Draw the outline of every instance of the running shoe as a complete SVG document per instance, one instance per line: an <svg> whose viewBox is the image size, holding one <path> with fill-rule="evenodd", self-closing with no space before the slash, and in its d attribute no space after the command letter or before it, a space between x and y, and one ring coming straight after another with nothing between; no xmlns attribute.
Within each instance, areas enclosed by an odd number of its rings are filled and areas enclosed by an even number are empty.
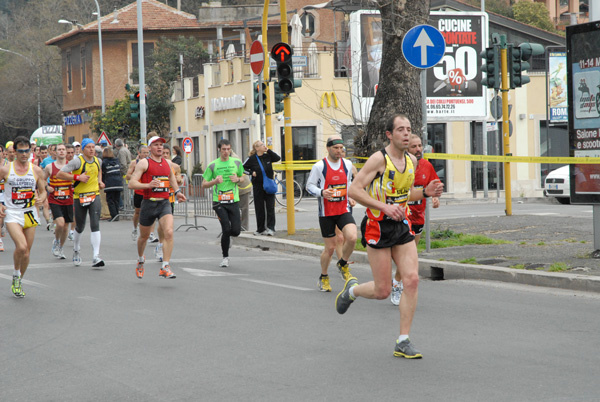
<svg viewBox="0 0 600 402"><path fill-rule="evenodd" d="M143 263L138 260L136 268L136 274L139 279L142 279L144 274L144 266L145 258Z"/></svg>
<svg viewBox="0 0 600 402"><path fill-rule="evenodd" d="M65 255L62 247L59 248L58 258L62 259L66 259L66 256Z"/></svg>
<svg viewBox="0 0 600 402"><path fill-rule="evenodd" d="M392 290L390 300L393 305L398 306L400 301L401 295L403 290L403 286L402 281L400 281L397 286L392 286Z"/></svg>
<svg viewBox="0 0 600 402"><path fill-rule="evenodd" d="M0 238L0 252L3 252L4 251L4 247L3 242Z"/></svg>
<svg viewBox="0 0 600 402"><path fill-rule="evenodd" d="M226 257L225 258L224 257L219 265L221 267L228 267L229 265L229 259L230 258Z"/></svg>
<svg viewBox="0 0 600 402"><path fill-rule="evenodd" d="M398 357L402 357L410 359L419 359L423 357L420 351L413 347L409 339L407 339L399 343L396 339L396 344L394 352L394 356Z"/></svg>
<svg viewBox="0 0 600 402"><path fill-rule="evenodd" d="M352 277L350 271L348 263L347 263L343 266L342 267L339 263L339 261L336 265L339 271L342 276L342 278L346 281L350 278Z"/></svg>
<svg viewBox="0 0 600 402"><path fill-rule="evenodd" d="M59 257L59 249L60 245L57 239L54 239L53 242L52 249L52 253L55 257Z"/></svg>
<svg viewBox="0 0 600 402"><path fill-rule="evenodd" d="M155 248L154 253L156 259L161 262L163 261L163 246L160 242Z"/></svg>
<svg viewBox="0 0 600 402"><path fill-rule="evenodd" d="M13 279L11 289L14 296L18 298L22 298L25 297L25 293L22 289L21 284L21 278L17 276L13 276Z"/></svg>
<svg viewBox="0 0 600 402"><path fill-rule="evenodd" d="M327 276L321 276L318 282L318 287L320 291L325 292L331 292L332 290L331 286L330 285L329 277Z"/></svg>
<svg viewBox="0 0 600 402"><path fill-rule="evenodd" d="M51 229L51 223L47 223L46 227L47 231L50 231Z"/></svg>
<svg viewBox="0 0 600 402"><path fill-rule="evenodd" d="M340 314L344 314L348 309L350 305L355 299L351 297L349 292L350 288L358 285L357 278L350 276L346 282L342 291L337 295L335 303L337 312Z"/></svg>
<svg viewBox="0 0 600 402"><path fill-rule="evenodd" d="M68 235L68 239L71 241L75 240L74 239L74 234L73 232L75 231L71 230L70 230Z"/></svg>
<svg viewBox="0 0 600 402"><path fill-rule="evenodd" d="M170 270L170 266L169 265L165 265L167 266L164 266L160 269L159 276L164 278L171 279L175 279L176 277L176 275Z"/></svg>
<svg viewBox="0 0 600 402"><path fill-rule="evenodd" d="M138 231L137 229L133 229L133 230L131 234L132 239L133 241L137 241L138 237Z"/></svg>
<svg viewBox="0 0 600 402"><path fill-rule="evenodd" d="M148 239L148 243L155 243L159 241L158 237L153 233L155 232L151 232L149 237Z"/></svg>
<svg viewBox="0 0 600 402"><path fill-rule="evenodd" d="M80 252L78 251L74 251L73 254L73 264L76 266L80 266L82 261L80 256Z"/></svg>
<svg viewBox="0 0 600 402"><path fill-rule="evenodd" d="M262 235L266 234L266 230L262 232L258 231L255 231L254 234L256 236Z"/></svg>
<svg viewBox="0 0 600 402"><path fill-rule="evenodd" d="M263 234L267 236L273 236L275 235L275 231L271 229L267 229Z"/></svg>
<svg viewBox="0 0 600 402"><path fill-rule="evenodd" d="M105 266L105 262L98 256L97 256L93 258L92 267L101 267Z"/></svg>

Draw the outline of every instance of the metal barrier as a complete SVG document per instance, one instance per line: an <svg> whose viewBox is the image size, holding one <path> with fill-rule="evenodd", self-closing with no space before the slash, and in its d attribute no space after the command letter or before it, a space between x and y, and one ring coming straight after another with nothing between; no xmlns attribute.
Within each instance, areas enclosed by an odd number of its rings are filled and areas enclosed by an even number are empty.
<svg viewBox="0 0 600 402"><path fill-rule="evenodd" d="M198 218L217 218L216 214L212 208L212 189L203 189L202 186L203 178L201 174L194 174L191 183L188 180L188 184L186 196L189 202L193 202L193 210L194 224L187 223L187 217L185 224L179 226L177 229L187 226L186 232L192 228L197 229L202 228L206 230L208 229L204 226L198 224Z"/></svg>
<svg viewBox="0 0 600 402"><path fill-rule="evenodd" d="M198 230L199 228L208 229L204 226L198 224L195 212L195 199L193 196L195 191L190 183L188 178L186 174L182 174L183 179L183 183L180 188L187 199L187 201L183 203L179 203L175 200L175 207L174 216L184 216L185 220L185 223L178 226L175 230L176 231L183 227L187 227L186 231L193 228ZM190 202L193 202L194 208L194 224L189 223L188 221L190 217L189 214L189 206Z"/></svg>
<svg viewBox="0 0 600 402"><path fill-rule="evenodd" d="M134 214L133 195L135 191L128 189L126 180L123 179L124 187L122 192L123 204L123 208L119 210L119 214L112 219L113 220L122 217L132 218Z"/></svg>

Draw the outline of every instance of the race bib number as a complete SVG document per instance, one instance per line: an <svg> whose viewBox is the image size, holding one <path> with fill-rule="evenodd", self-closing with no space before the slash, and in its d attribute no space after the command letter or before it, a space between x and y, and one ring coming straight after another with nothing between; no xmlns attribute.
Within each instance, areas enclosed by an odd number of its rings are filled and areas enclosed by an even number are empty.
<svg viewBox="0 0 600 402"><path fill-rule="evenodd" d="M83 207L91 205L94 201L96 197L96 193L92 192L93 193L80 193L79 196L79 201L81 206Z"/></svg>
<svg viewBox="0 0 600 402"><path fill-rule="evenodd" d="M404 203L406 202L408 198L406 194L392 195L390 195L386 194L386 203L391 205Z"/></svg>
<svg viewBox="0 0 600 402"><path fill-rule="evenodd" d="M347 190L347 186L344 182L344 184L340 184L332 185L331 188L333 190L333 194L331 199L328 201L333 202L339 202L344 201L346 200Z"/></svg>
<svg viewBox="0 0 600 402"><path fill-rule="evenodd" d="M56 187L54 191L54 198L58 200L66 200L70 199L71 195L71 188L70 186L67 186L63 187Z"/></svg>
<svg viewBox="0 0 600 402"><path fill-rule="evenodd" d="M218 196L218 201L222 203L233 203L234 201L234 194L233 190L229 190L227 191L219 191Z"/></svg>
<svg viewBox="0 0 600 402"><path fill-rule="evenodd" d="M153 179L159 180L160 183L158 187L155 187L151 190L156 193L169 192L170 190L170 184L169 177L167 176L153 176Z"/></svg>
<svg viewBox="0 0 600 402"><path fill-rule="evenodd" d="M31 207L33 205L34 191L32 188L13 188L12 195L12 204L16 206L20 206L24 208Z"/></svg>
<svg viewBox="0 0 600 402"><path fill-rule="evenodd" d="M0 193L4 193L5 187L5 185L3 181L1 184L0 182Z"/></svg>

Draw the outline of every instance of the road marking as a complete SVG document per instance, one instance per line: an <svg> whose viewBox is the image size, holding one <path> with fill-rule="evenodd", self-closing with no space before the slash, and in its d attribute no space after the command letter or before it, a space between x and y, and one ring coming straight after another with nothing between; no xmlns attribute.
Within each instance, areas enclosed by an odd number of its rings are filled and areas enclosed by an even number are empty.
<svg viewBox="0 0 600 402"><path fill-rule="evenodd" d="M43 288L47 287L47 285L42 285L44 284L39 283L24 279L22 279L22 283L36 287ZM0 277L12 281L12 275L10 275L0 274Z"/></svg>
<svg viewBox="0 0 600 402"><path fill-rule="evenodd" d="M293 286L282 284L251 279L243 278L237 278L240 280L246 281L254 283L272 286L280 287L297 290L304 291L311 291L315 289L312 289Z"/></svg>
<svg viewBox="0 0 600 402"><path fill-rule="evenodd" d="M531 213L531 215L540 216L545 216L556 215L560 215L557 213L553 213L547 212L549 213Z"/></svg>
<svg viewBox="0 0 600 402"><path fill-rule="evenodd" d="M198 269L188 268L180 268L183 270L195 276L204 277L212 277L235 276L241 276L246 274L236 274L227 272L219 271L214 271Z"/></svg>

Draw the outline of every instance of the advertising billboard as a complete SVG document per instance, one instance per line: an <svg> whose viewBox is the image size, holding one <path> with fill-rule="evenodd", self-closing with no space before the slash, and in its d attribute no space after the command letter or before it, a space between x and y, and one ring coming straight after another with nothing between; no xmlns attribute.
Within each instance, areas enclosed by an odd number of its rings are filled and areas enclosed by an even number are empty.
<svg viewBox="0 0 600 402"><path fill-rule="evenodd" d="M567 123L568 119L567 79L567 59L565 51L548 51L548 77L549 99L549 115L551 123Z"/></svg>
<svg viewBox="0 0 600 402"><path fill-rule="evenodd" d="M445 54L438 64L427 70L427 121L444 121L457 120L461 121L486 120L488 115L487 88L481 85L482 75L480 54L488 45L488 21L486 13L476 12L472 13L460 12L431 12L429 24L441 32L446 42ZM366 122L378 87L383 45L381 18L379 12L362 10L350 14L350 29L351 69L354 119Z"/></svg>
<svg viewBox="0 0 600 402"><path fill-rule="evenodd" d="M596 23L586 23L567 27L567 50L568 110L571 157L600 157L600 26ZM572 164L570 170L571 203L600 203L600 164Z"/></svg>

